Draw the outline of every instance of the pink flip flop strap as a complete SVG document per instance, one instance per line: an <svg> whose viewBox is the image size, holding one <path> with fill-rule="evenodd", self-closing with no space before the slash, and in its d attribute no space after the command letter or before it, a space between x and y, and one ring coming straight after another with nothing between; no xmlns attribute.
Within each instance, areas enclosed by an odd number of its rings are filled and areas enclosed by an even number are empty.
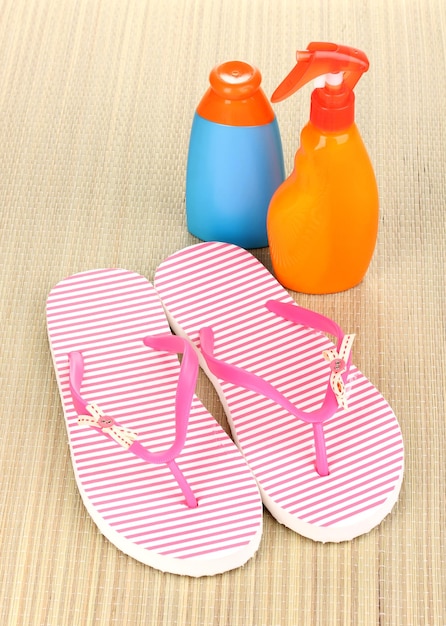
<svg viewBox="0 0 446 626"><path fill-rule="evenodd" d="M151 452L134 439L138 436L132 431L121 427L117 421L103 414L95 404L87 402L80 393L84 374L84 360L81 352L69 352L69 384L74 406L81 420L105 435L121 444L131 453L147 462L157 464L165 464L169 467L185 497L187 505L191 508L197 507L197 501L176 461L184 446L186 438L191 407L198 374L198 358L190 344L183 338L169 334L157 336L149 336L142 339L145 345L154 349L183 355L176 392L175 409L175 436L173 444L167 450L156 453ZM100 417L98 421L94 423L96 417Z"/></svg>
<svg viewBox="0 0 446 626"><path fill-rule="evenodd" d="M214 334L212 328L205 327L200 330L200 346L204 357L212 373L220 379L256 392L272 400L281 406L291 414L305 422L311 423L313 427L316 457L316 468L319 474L324 476L329 474L325 442L322 424L336 412L340 405L339 395L335 394L336 384L328 385L324 400L320 408L314 411L308 412L299 409L272 385L257 375L218 359L214 355ZM351 363L351 354L348 348L345 361L340 357L344 352L344 334L339 326L328 318L293 304L288 304L272 300L268 300L266 305L269 310L275 314L295 323L317 329L335 336L337 340L337 347L331 355L324 355L329 360L342 365L342 370L337 376L333 376L334 366L330 377L330 381L338 379L338 385L341 377L344 384L347 379Z"/></svg>

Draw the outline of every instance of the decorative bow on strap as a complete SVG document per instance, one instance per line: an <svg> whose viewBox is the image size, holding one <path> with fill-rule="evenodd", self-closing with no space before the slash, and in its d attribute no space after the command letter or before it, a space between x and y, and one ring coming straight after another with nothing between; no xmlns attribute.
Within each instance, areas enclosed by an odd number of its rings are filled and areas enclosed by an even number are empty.
<svg viewBox="0 0 446 626"><path fill-rule="evenodd" d="M114 419L106 415L100 407L94 403L86 406L86 409L89 411L90 415L78 415L78 425L87 424L101 429L106 434L113 438L116 442L127 450L138 437L137 433L131 430L116 425Z"/></svg>
<svg viewBox="0 0 446 626"><path fill-rule="evenodd" d="M330 364L331 371L330 380L330 385L337 399L338 406L347 409L348 407L345 384L342 375L345 372L351 349L355 337L354 333L350 335L345 335L342 340L339 352L335 349L327 350L323 352L323 356Z"/></svg>

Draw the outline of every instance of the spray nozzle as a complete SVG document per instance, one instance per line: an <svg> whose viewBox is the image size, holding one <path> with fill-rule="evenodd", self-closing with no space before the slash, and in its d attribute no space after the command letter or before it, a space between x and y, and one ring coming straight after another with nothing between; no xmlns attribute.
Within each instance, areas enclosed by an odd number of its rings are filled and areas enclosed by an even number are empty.
<svg viewBox="0 0 446 626"><path fill-rule="evenodd" d="M338 85L342 84L347 88L352 90L364 72L368 71L369 65L367 57L363 52L352 47L322 42L314 42L309 44L306 50L296 52L297 64L275 91L270 99L275 102L285 99L294 93L304 85L312 80L318 80L317 87L323 86L327 83Z"/></svg>
<svg viewBox="0 0 446 626"><path fill-rule="evenodd" d="M322 42L313 42L308 45L307 50L296 52L297 64L274 92L271 98L271 102L277 102L285 99L293 94L304 85L313 80L317 90L321 92L318 96L312 97L312 121L326 130L335 130L352 122L354 115L354 96L352 91L363 74L369 67L369 62L365 54L361 51L352 47Z"/></svg>

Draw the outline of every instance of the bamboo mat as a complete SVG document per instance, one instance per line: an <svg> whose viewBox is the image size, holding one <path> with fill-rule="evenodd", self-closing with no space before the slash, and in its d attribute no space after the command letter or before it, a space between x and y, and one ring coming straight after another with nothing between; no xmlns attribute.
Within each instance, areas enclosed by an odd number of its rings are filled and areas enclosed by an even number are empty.
<svg viewBox="0 0 446 626"><path fill-rule="evenodd" d="M440 0L5 0L0 3L0 188L1 243L0 530L0 624L7 625L75 626L80 625L330 626L338 624L440 626L446 624L445 493L445 336L446 4ZM399 418L406 446L406 472L401 496L391 515L372 533L341 545L318 545L281 526L266 512L263 541L257 554L243 569L199 580L164 574L130 559L103 538L86 512L76 487L46 334L44 309L47 293L58 280L84 269L117 266L140 272L152 280L156 266L170 253L196 241L185 228L185 168L192 115L207 86L208 71L217 63L238 58L260 67L265 93L270 94L293 66L295 50L317 40L337 41L364 49L372 65L357 87L357 122L377 172L381 203L380 234L374 258L364 283L349 292L321 297L292 294L299 303L334 318L347 331L356 333L355 363L383 393ZM287 172L291 170L300 130L308 118L311 87L275 107L281 131ZM223 411L207 380L200 378L199 396L225 427ZM268 249L253 251L270 268Z"/></svg>

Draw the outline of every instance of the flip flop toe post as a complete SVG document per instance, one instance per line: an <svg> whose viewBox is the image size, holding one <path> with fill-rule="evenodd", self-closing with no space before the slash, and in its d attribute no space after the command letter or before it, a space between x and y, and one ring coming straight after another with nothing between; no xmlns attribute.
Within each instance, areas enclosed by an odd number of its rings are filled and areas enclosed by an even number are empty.
<svg viewBox="0 0 446 626"><path fill-rule="evenodd" d="M242 565L257 551L262 531L262 507L257 485L239 450L193 394L199 366L196 353L185 340L171 334L162 306L154 289L142 276L125 270L104 269L77 274L62 281L51 291L47 303L48 334L65 418L76 481L86 508L102 533L123 552L144 563L166 572L194 576L213 575Z"/></svg>
<svg viewBox="0 0 446 626"><path fill-rule="evenodd" d="M230 244L213 242L198 244L177 252L163 262L156 272L155 284L174 332L189 339L196 347L202 366L215 385L226 411L233 436L256 477L265 504L278 521L304 536L322 542L342 542L368 532L382 521L397 501L403 478L404 456L401 432L395 415L380 393L352 363L353 336L346 334L331 320L300 307L258 260L247 251Z"/></svg>

